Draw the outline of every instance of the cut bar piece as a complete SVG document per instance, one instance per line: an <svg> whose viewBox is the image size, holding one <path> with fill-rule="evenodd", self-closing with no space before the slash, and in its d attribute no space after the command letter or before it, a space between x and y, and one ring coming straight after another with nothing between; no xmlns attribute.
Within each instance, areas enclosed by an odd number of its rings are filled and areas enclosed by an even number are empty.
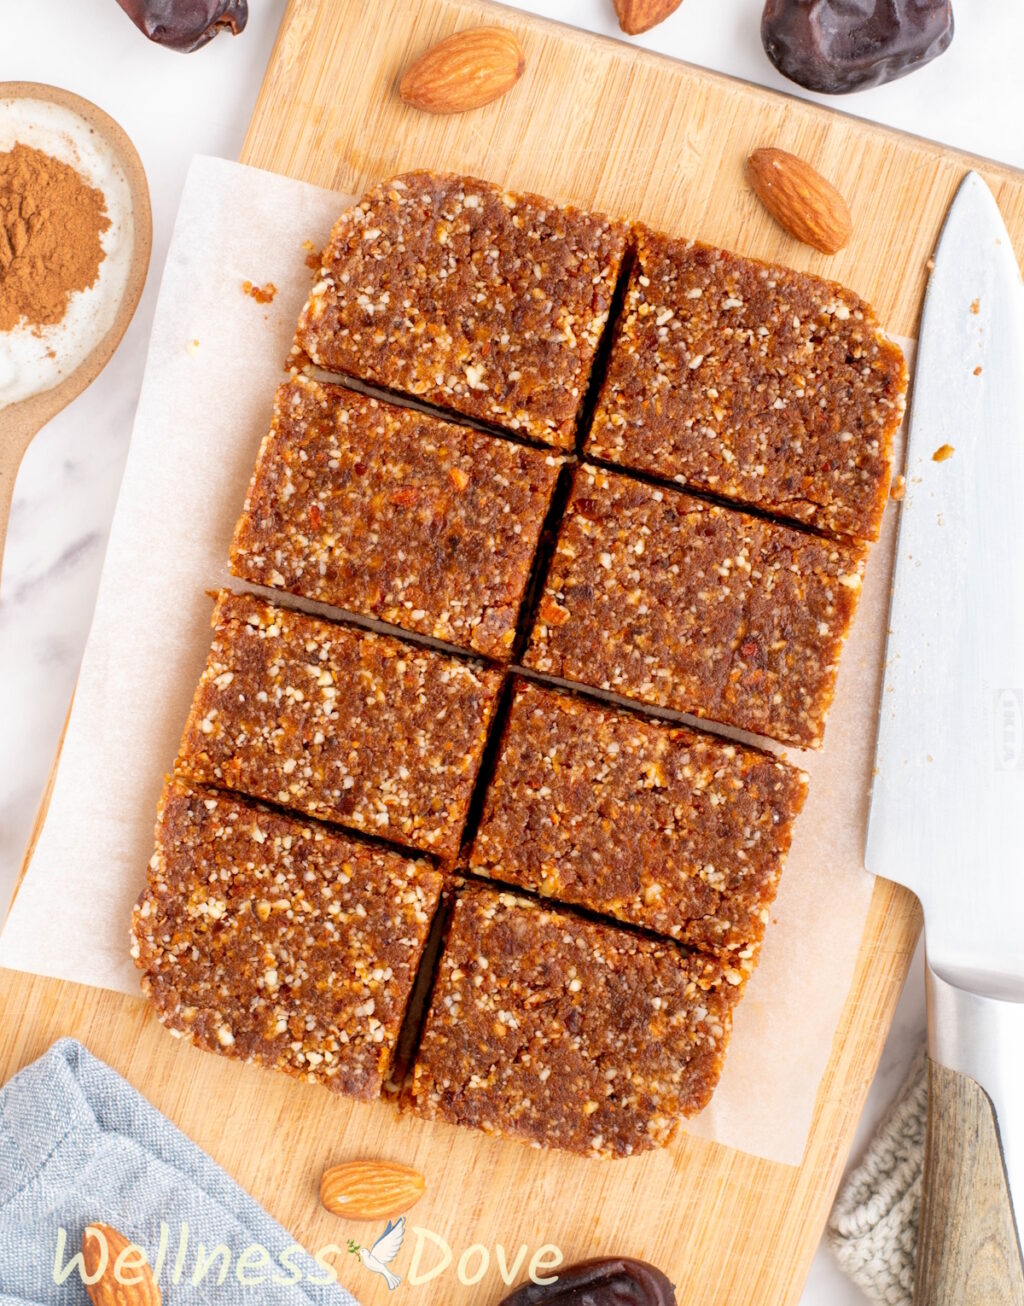
<svg viewBox="0 0 1024 1306"><path fill-rule="evenodd" d="M842 648L861 588L866 546L856 542L840 543L593 468L578 469L525 662L530 668L653 704L690 713L785 742L820 747Z"/></svg>
<svg viewBox="0 0 1024 1306"><path fill-rule="evenodd" d="M767 753L522 682L513 701L469 864L474 871L677 938L690 945L733 956L736 967L752 970L806 788L804 774Z"/></svg>
<svg viewBox="0 0 1024 1306"><path fill-rule="evenodd" d="M322 620L276 606L255 597L222 591L213 616L214 640L182 740L175 770L190 779L224 787L444 856L455 854L502 677L499 670L480 668L390 637Z"/></svg>
<svg viewBox="0 0 1024 1306"><path fill-rule="evenodd" d="M377 1097L389 1072L401 1024L442 887L442 874L424 861L416 861L226 794L171 778L162 796L148 882L132 917L132 954L143 973L142 987L164 1025L205 1049L264 1064L362 1099Z"/></svg>
<svg viewBox="0 0 1024 1306"><path fill-rule="evenodd" d="M590 455L635 468L833 532L877 539L890 482L893 436L902 418L907 375L902 353L882 332L870 307L850 291L820 278L743 258L695 242L673 239L638 227L638 246L603 388L586 447Z"/></svg>
<svg viewBox="0 0 1024 1306"><path fill-rule="evenodd" d="M236 576L379 619L504 660L510 656L523 592L562 461L558 456L463 428L335 386L297 376L278 389L272 429L264 441L231 551L231 570Z"/></svg>
<svg viewBox="0 0 1024 1306"><path fill-rule="evenodd" d="M712 957L686 952L670 940L652 940L503 893L473 887L459 893L406 1101L419 1113L528 1142L594 1156L624 1157L668 1143L682 1117L694 1114L706 1104L718 1079L742 977Z"/></svg>
<svg viewBox="0 0 1024 1306"><path fill-rule="evenodd" d="M581 406L627 244L627 227L610 219L467 177L417 172L385 181L338 219L322 257L322 272L300 317L295 347L323 368L348 374L560 448L572 448Z"/></svg>

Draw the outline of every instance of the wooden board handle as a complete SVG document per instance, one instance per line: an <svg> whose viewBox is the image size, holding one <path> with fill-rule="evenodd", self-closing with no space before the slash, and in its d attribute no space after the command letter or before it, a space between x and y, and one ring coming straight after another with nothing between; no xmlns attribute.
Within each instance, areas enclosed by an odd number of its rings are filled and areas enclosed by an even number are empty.
<svg viewBox="0 0 1024 1306"><path fill-rule="evenodd" d="M8 406L0 408L0 569L2 569L4 550L16 479L25 453L33 437L63 404L59 397L61 387L52 390Z"/></svg>
<svg viewBox="0 0 1024 1306"><path fill-rule="evenodd" d="M1024 1275L993 1108L984 1090L968 1076L929 1061L929 1099L920 1230L917 1256L914 1306L1024 1306Z"/></svg>
<svg viewBox="0 0 1024 1306"><path fill-rule="evenodd" d="M3 556L17 472L24 452L24 445L20 431L7 430L4 422L0 419L0 571L2 571Z"/></svg>

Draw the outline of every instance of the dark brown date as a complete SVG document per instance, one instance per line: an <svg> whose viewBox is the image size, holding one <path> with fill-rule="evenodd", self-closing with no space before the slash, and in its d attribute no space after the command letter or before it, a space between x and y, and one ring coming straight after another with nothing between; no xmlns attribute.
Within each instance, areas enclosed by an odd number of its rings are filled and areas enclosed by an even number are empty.
<svg viewBox="0 0 1024 1306"><path fill-rule="evenodd" d="M808 89L829 94L847 93L886 83L916 70L943 52L952 40L954 28L951 0L766 0L762 18L762 42L770 60L783 75Z"/></svg>
<svg viewBox="0 0 1024 1306"><path fill-rule="evenodd" d="M119 4L144 34L153 41L176 51L188 53L203 46L221 31L227 29L236 35L244 29L248 16L248 0L118 0Z"/></svg>
<svg viewBox="0 0 1024 1306"><path fill-rule="evenodd" d="M627 1258L601 1258L582 1262L560 1269L556 1281L550 1284L526 1283L502 1301L501 1306L676 1306L675 1288L662 1272L643 1261Z"/></svg>

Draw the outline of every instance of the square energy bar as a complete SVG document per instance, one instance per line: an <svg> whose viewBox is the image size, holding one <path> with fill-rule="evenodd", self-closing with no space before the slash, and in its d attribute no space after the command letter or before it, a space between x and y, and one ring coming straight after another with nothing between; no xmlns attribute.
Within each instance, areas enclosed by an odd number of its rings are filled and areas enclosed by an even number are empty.
<svg viewBox="0 0 1024 1306"><path fill-rule="evenodd" d="M839 542L705 502L681 492L584 466L578 469L525 659L527 667L658 706L679 710L791 744L820 747L833 694L840 656L861 588L867 546L857 541Z"/></svg>
<svg viewBox="0 0 1024 1306"><path fill-rule="evenodd" d="M322 256L322 270L300 318L295 349L315 363L565 450L573 447L577 421L627 245L628 227L605 217L467 177L418 171L383 182L339 217Z"/></svg>
<svg viewBox="0 0 1024 1306"><path fill-rule="evenodd" d="M894 434L902 418L908 374L900 348L884 335L870 306L844 287L808 274L765 264L691 241L670 238L642 227L637 229L637 249L603 387L585 449L591 456L631 467L828 531L876 539L888 495Z"/></svg>
<svg viewBox="0 0 1024 1306"><path fill-rule="evenodd" d="M768 753L520 681L506 724L469 864L474 872L676 938L688 945L731 956L739 969L752 970L806 789L805 774Z"/></svg>
<svg viewBox="0 0 1024 1306"><path fill-rule="evenodd" d="M712 957L687 952L670 940L654 940L505 893L468 887L457 898L417 1059L405 1098L417 1113L529 1143L597 1157L625 1157L668 1143L682 1117L695 1114L707 1103L718 1080L742 977Z"/></svg>
<svg viewBox="0 0 1024 1306"><path fill-rule="evenodd" d="M227 788L445 857L456 853L502 677L500 670L479 667L384 635L330 622L276 606L254 596L221 591L213 614L214 640L185 729L175 769L189 780Z"/></svg>
<svg viewBox="0 0 1024 1306"><path fill-rule="evenodd" d="M238 797L171 778L162 796L148 882L132 917L132 955L142 972L142 988L161 1020L175 1035L188 1037L199 1047L244 1061L258 1062L364 1100L377 1097L388 1074L417 967L440 896L443 876L428 863L374 847L312 822L290 818Z"/></svg>
<svg viewBox="0 0 1024 1306"><path fill-rule="evenodd" d="M558 456L461 427L345 389L299 376L278 388L272 427L264 441L231 549L231 572L238 577L385 621L501 660L509 657L532 562L562 462Z"/></svg>

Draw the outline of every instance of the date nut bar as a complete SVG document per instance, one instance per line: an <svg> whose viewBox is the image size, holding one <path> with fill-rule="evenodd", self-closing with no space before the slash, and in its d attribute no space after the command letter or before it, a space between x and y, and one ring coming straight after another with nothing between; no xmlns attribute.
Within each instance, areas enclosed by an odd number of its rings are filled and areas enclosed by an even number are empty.
<svg viewBox="0 0 1024 1306"><path fill-rule="evenodd" d="M162 796L148 882L132 917L132 956L143 973L142 988L163 1024L206 1050L265 1065L364 1100L378 1096L389 1071L417 967L441 893L442 875L428 863L376 848L312 822L290 818L238 797L171 778Z"/></svg>
<svg viewBox="0 0 1024 1306"><path fill-rule="evenodd" d="M385 181L340 216L323 253L321 274L300 317L295 348L314 363L559 448L572 448L579 414L627 245L628 228L607 218L464 176L416 172Z"/></svg>
<svg viewBox="0 0 1024 1306"><path fill-rule="evenodd" d="M481 667L385 635L308 616L252 596L221 591L213 615L214 639L182 739L175 770L190 780L222 787L445 857L456 853L503 673Z"/></svg>
<svg viewBox="0 0 1024 1306"><path fill-rule="evenodd" d="M529 668L662 707L683 711L786 743L820 747L841 653L859 596L867 546L857 541L839 542L587 466L578 469L525 659Z"/></svg>
<svg viewBox="0 0 1024 1306"><path fill-rule="evenodd" d="M457 898L416 1063L405 1100L419 1114L529 1143L597 1157L624 1157L667 1144L681 1120L706 1106L718 1079L742 977L715 958L687 952L670 940L653 940L506 893L468 887Z"/></svg>
<svg viewBox="0 0 1024 1306"><path fill-rule="evenodd" d="M299 376L279 387L272 427L264 442L231 550L231 571L235 576L397 625L502 660L510 657L521 601L562 461L558 456L473 431L333 385L327 385Z"/></svg>
<svg viewBox="0 0 1024 1306"><path fill-rule="evenodd" d="M591 456L641 470L831 532L876 539L889 490L894 435L903 415L907 373L901 349L884 335L869 304L835 283L638 227L636 253L608 367L586 448Z"/></svg>
<svg viewBox="0 0 1024 1306"><path fill-rule="evenodd" d="M649 929L718 954L730 954L739 969L752 970L806 789L805 774L768 753L521 681L509 713L468 866L477 873Z"/></svg>

